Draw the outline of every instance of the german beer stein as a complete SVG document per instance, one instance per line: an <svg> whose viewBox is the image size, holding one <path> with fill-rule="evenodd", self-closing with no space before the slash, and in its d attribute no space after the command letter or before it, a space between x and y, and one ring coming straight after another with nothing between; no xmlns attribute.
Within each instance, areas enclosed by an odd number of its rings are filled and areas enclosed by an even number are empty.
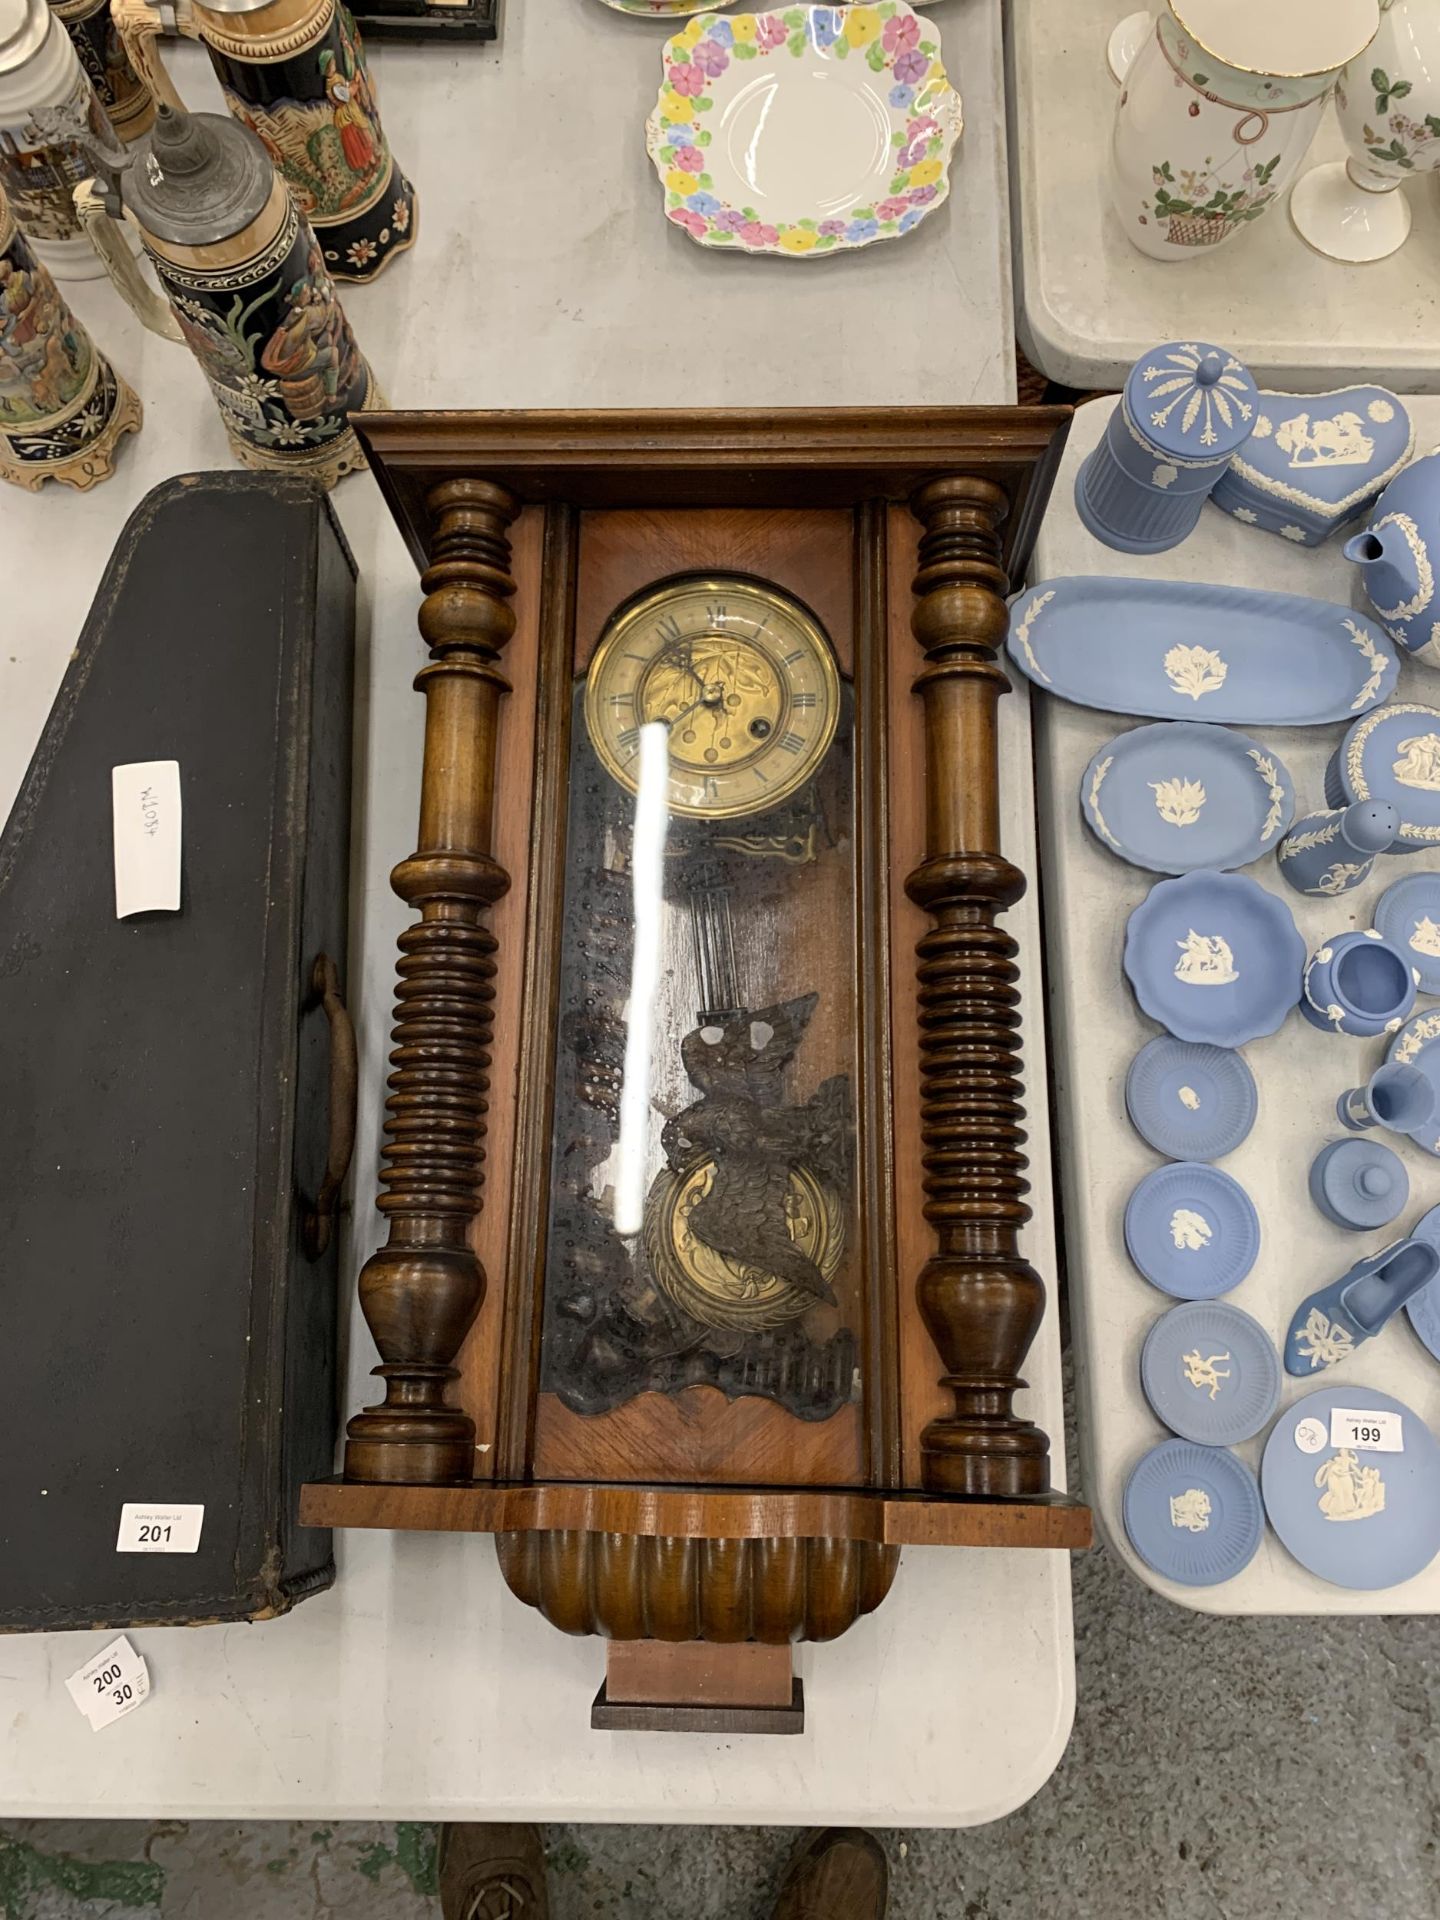
<svg viewBox="0 0 1440 1920"><path fill-rule="evenodd" d="M122 150L63 26L44 0L0 0L0 184L32 249L58 279L96 278L103 270L82 233L73 197L75 187L93 173L95 149L119 159Z"/></svg>
<svg viewBox="0 0 1440 1920"><path fill-rule="evenodd" d="M0 478L36 492L50 478L83 490L110 476L117 444L123 434L138 431L142 418L141 405L69 309L47 268L37 258L0 192Z"/></svg>
<svg viewBox="0 0 1440 1920"><path fill-rule="evenodd" d="M88 75L111 126L122 141L133 141L149 130L154 118L154 102L146 84L135 71L111 15L108 0L48 0L52 11L65 27L83 71Z"/></svg>
<svg viewBox="0 0 1440 1920"><path fill-rule="evenodd" d="M87 230L137 317L155 332L188 346L206 375L237 459L253 468L306 473L327 487L364 460L346 415L382 404L371 373L340 307L316 237L254 136L225 116L188 113L159 104L153 132L135 146L121 168L108 170L76 194ZM121 237L126 214L135 224L166 300L150 290Z"/></svg>
<svg viewBox="0 0 1440 1920"><path fill-rule="evenodd" d="M381 123L359 33L343 0L176 0L174 11L178 30L205 43L231 113L259 139L319 239L324 263L335 278L369 281L414 241L417 215L415 193L391 155ZM181 103L158 55L159 11L145 0L113 0L112 11L133 63L159 101L178 107Z"/></svg>

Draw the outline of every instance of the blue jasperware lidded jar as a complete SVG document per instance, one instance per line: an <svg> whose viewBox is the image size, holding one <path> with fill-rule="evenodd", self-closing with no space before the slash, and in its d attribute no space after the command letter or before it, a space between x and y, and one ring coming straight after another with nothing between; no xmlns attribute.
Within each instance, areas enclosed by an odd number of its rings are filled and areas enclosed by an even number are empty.
<svg viewBox="0 0 1440 1920"><path fill-rule="evenodd" d="M1194 528L1207 498L1253 430L1258 408L1258 388L1243 364L1226 350L1204 343L1171 342L1136 361L1102 440L1083 463L1076 478L1075 503L1080 518L1095 537L1118 551L1140 554L1160 553L1182 542Z"/></svg>

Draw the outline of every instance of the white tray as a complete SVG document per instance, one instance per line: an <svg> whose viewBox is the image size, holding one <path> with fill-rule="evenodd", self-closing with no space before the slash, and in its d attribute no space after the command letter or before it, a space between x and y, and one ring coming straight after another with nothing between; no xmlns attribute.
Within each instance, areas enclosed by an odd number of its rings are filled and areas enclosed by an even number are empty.
<svg viewBox="0 0 1440 1920"><path fill-rule="evenodd" d="M1270 1530L1247 1570L1213 1588L1186 1588L1156 1577L1129 1548L1120 1519L1124 1483L1141 1454L1167 1435L1144 1400L1139 1381L1140 1346L1151 1325L1174 1302L1139 1276L1124 1250L1121 1216L1133 1185L1161 1160L1128 1125L1122 1094L1132 1056L1159 1029L1138 1011L1121 970L1125 919L1157 880L1104 851L1083 821L1078 796L1083 769L1103 741L1137 721L1036 696L1034 712L1057 1144L1062 1180L1062 1218L1080 1398L1081 1486L1115 1551L1145 1584L1181 1603L1211 1614L1440 1612L1440 1558L1412 1580L1380 1593L1343 1591L1304 1571ZM1307 1195L1308 1165L1323 1143L1343 1135L1333 1111L1336 1095L1364 1078L1384 1056L1380 1043L1319 1033L1294 1012L1277 1034L1243 1048L1258 1083L1260 1113L1250 1137L1221 1163L1248 1191L1261 1215L1262 1245L1256 1267L1226 1299L1255 1316L1278 1345L1299 1300L1440 1202L1440 1162L1395 1135L1378 1135L1399 1152L1412 1182L1409 1203L1394 1226L1373 1234L1351 1233L1327 1223ZM1354 570L1341 556L1339 539L1310 550L1244 527L1208 504L1191 539L1160 557L1130 557L1103 546L1082 527L1073 508L1074 472L1103 431L1115 401L1106 398L1079 409L1032 568L1032 579L1065 574L1109 574L1219 581L1360 604ZM1402 1315L1348 1362L1317 1377L1316 1384L1366 1386L1392 1393L1440 1431L1440 1366L1422 1347ZM1310 951L1328 934L1369 925L1373 905L1392 881L1422 868L1425 856L1381 857L1368 884L1334 901L1307 900L1281 880L1273 854L1245 870L1287 903ZM1323 767L1345 728L1247 728L1278 753L1296 781L1298 813L1323 806ZM1440 704L1440 672L1406 663L1395 696ZM1440 398L1410 402L1422 449L1440 439ZM1283 1406L1309 1391L1309 1383L1284 1376ZM1265 1435L1236 1449L1257 1470ZM1336 374L1334 386L1365 375Z"/></svg>
<svg viewBox="0 0 1440 1920"><path fill-rule="evenodd" d="M1434 290L1440 282L1440 187L1434 174L1405 184L1415 217L1409 242L1385 261L1345 266L1313 252L1299 237L1289 217L1288 194L1248 231L1195 259L1162 263L1131 246L1109 204L1108 153L1117 92L1104 60L1108 32L1131 8L1122 0L1009 0L1007 22L1012 109L1011 167L1021 343L1033 363L1054 379L1081 389L1118 388L1132 361L1155 344L1181 335L1218 342L1240 355L1263 385L1309 392L1331 387L1337 365L1406 392L1440 392L1440 330L1434 322ZM1329 111L1305 167L1345 154L1338 126Z"/></svg>

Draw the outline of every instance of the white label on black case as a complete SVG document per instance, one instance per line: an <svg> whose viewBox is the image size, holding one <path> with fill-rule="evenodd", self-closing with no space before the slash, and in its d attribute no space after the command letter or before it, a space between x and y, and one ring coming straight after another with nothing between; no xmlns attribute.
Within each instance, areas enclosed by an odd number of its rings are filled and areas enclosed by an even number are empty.
<svg viewBox="0 0 1440 1920"><path fill-rule="evenodd" d="M1404 1449L1402 1416L1396 1412L1335 1407L1330 1412L1330 1446L1337 1448L1346 1448L1356 1451L1374 1451L1400 1454Z"/></svg>
<svg viewBox="0 0 1440 1920"><path fill-rule="evenodd" d="M126 1503L122 1507L115 1552L120 1553L192 1553L198 1550L205 1508L203 1504L184 1504Z"/></svg>
<svg viewBox="0 0 1440 1920"><path fill-rule="evenodd" d="M165 760L117 765L112 770L112 799L116 916L121 919L148 911L178 911L181 904L181 792L178 760Z"/></svg>
<svg viewBox="0 0 1440 1920"><path fill-rule="evenodd" d="M126 1636L120 1635L66 1680L66 1686L77 1706L86 1716L94 1731L99 1731L131 1712L148 1697L150 1683L146 1661L133 1647Z"/></svg>

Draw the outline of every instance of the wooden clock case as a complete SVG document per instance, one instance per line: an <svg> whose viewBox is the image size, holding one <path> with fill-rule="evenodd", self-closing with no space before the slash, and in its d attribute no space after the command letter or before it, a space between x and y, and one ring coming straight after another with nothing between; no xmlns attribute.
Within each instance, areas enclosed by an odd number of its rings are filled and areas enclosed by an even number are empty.
<svg viewBox="0 0 1440 1920"><path fill-rule="evenodd" d="M996 728L1008 584L1023 571L1061 454L1069 410L964 408L932 411L378 413L355 423L385 497L421 569L426 733L418 847L392 880L418 917L402 936L380 1197L389 1235L360 1275L361 1304L381 1355L382 1401L351 1419L342 1479L306 1488L301 1517L315 1525L493 1532L508 1585L561 1629L612 1643L595 1724L653 1725L794 1724L789 1644L836 1637L886 1596L904 1544L1067 1549L1090 1543L1089 1511L1051 1490L1048 1437L1012 1409L1046 1292L1016 1243L1026 1218L1016 945L997 921L1026 885L1000 848ZM804 1419L774 1399L704 1384L637 1393L603 1412L575 1412L542 1379L547 1204L557 1081L557 1013L576 685L613 610L658 580L715 570L760 578L815 611L853 700L853 1018L856 1209L848 1311L858 1351L858 1393L826 1419Z"/></svg>

